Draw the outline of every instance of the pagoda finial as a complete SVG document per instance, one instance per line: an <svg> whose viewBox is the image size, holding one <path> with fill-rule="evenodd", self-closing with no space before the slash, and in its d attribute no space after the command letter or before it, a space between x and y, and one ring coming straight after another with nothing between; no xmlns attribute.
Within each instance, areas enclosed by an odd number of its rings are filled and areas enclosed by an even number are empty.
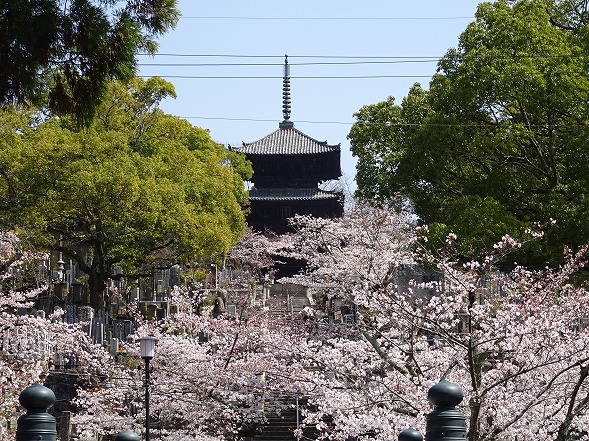
<svg viewBox="0 0 589 441"><path fill-rule="evenodd" d="M279 125L280 128L290 128L294 126L293 122L290 119L291 108L290 89L290 69L288 63L288 55L285 54L284 72L283 81L283 121Z"/></svg>

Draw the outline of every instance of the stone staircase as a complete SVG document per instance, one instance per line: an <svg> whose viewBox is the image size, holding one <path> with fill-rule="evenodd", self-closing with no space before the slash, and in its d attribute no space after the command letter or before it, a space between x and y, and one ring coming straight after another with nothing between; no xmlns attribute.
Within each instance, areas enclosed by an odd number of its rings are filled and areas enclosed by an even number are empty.
<svg viewBox="0 0 589 441"><path fill-rule="evenodd" d="M253 441L303 441L314 440L318 438L318 431L313 427L304 428L302 436L299 440L295 437L294 432L303 418L299 412L301 408L297 409L297 403L296 399L290 398L279 398L277 400L283 403L283 407L279 413L266 414L267 423L259 429L259 433L252 438ZM298 405L301 406L306 406L306 399L300 399Z"/></svg>
<svg viewBox="0 0 589 441"><path fill-rule="evenodd" d="M256 441L296 441L296 437L294 435L294 431L297 427L297 412L296 408L290 408L282 411L280 414L270 415L267 416L267 424L261 428L261 433L253 438Z"/></svg>
<svg viewBox="0 0 589 441"><path fill-rule="evenodd" d="M301 312L304 307L309 305L306 288L299 285L287 284L274 284L270 290L270 298L266 301L271 315L283 315L291 313L294 314Z"/></svg>

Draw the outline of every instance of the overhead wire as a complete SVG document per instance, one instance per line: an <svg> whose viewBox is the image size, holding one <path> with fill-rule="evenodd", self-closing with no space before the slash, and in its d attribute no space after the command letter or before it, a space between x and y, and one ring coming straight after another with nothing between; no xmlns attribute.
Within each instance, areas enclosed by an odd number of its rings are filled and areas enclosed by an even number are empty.
<svg viewBox="0 0 589 441"><path fill-rule="evenodd" d="M437 21L473 19L473 16L427 17L266 17L244 16L181 16L180 19L207 20L241 20L264 21L269 21L273 20L278 21Z"/></svg>
<svg viewBox="0 0 589 441"><path fill-rule="evenodd" d="M157 53L153 54L145 53L139 53L138 55L151 57L160 56L187 57L200 57L223 58L274 58L282 60L284 59L284 54L280 55L270 55L266 54L258 55L230 54L199 54L195 53L191 54L183 53ZM420 59L429 58L439 59L439 56L378 56L356 55L288 55L289 59L303 58L318 59L316 58L335 59Z"/></svg>
<svg viewBox="0 0 589 441"><path fill-rule="evenodd" d="M289 56L290 60L309 58L314 59L345 60L347 61L323 61L289 62L291 66L332 66L386 65L410 63L434 63L438 61L439 57L409 57L391 56L385 57L381 56L373 57L363 56L359 57L347 56ZM153 63L141 62L137 65L143 68L175 67L198 68L221 67L256 67L281 66L283 63L261 62L227 62L213 63L209 62L199 63L182 63L178 62L162 63L157 62ZM404 75L381 74L373 75L291 75L291 79L361 79L384 78L428 78L432 75ZM161 75L141 75L142 77L159 76L166 78L201 79L278 79L283 77L279 75L194 75L165 74ZM155 56L178 57L192 57L205 58L209 57L220 58L246 58L250 59L269 58L282 59L284 56L262 55L207 54L155 54Z"/></svg>
<svg viewBox="0 0 589 441"><path fill-rule="evenodd" d="M271 119L249 118L240 118L218 117L192 116L179 116L179 118L188 119L216 120L229 121L259 122L281 122L277 119ZM326 124L345 125L349 125L354 124L350 122L332 121L322 121L300 120L293 120L294 123Z"/></svg>
<svg viewBox="0 0 589 441"><path fill-rule="evenodd" d="M251 67L282 66L283 55L247 55L225 54L177 54L165 53L155 55L171 57L221 58L254 59L273 59L282 60L278 63L267 62L223 63L138 63L141 68L152 67L156 68L165 67L201 67L205 68L212 67L227 67L244 66ZM318 65L344 65L397 64L409 61L419 63L437 61L437 57L429 57L425 58L419 57L379 56L375 57L363 56L356 57L350 56L322 56L312 55L310 56L289 56L289 59L322 59L331 61L295 62L291 61L291 65L313 66ZM138 77L147 78L158 76L168 79L221 79L238 80L271 79L275 80L282 79L283 75L217 75L179 74L160 74L146 75L145 71ZM431 75L390 75L311 75L291 76L291 79L358 79L413 78L431 78ZM275 122L275 119L237 118L193 116L180 116L181 118L188 119L231 121L267 122ZM299 121L299 123L352 125L351 122L329 121Z"/></svg>
<svg viewBox="0 0 589 441"><path fill-rule="evenodd" d="M473 16L423 17L271 17L247 16L182 16L181 19L197 20L266 21L428 21L473 20ZM442 57L436 56L421 57L415 56L369 56L363 55L355 56L317 55L289 55L289 59L320 59L361 60L363 61L313 62L290 62L291 65L307 66L322 65L352 65L375 64L428 63L436 62ZM222 58L263 59L282 59L282 55L253 55L231 54L193 54L171 53L160 53L156 54L139 54L154 57L167 57ZM142 67L200 67L277 66L282 63L138 63ZM323 75L325 76L291 76L292 79L366 79L399 78L431 78L431 75L345 75L333 76ZM233 75L229 76L209 75L157 75L165 78L188 79L279 79L283 77L277 75L257 76ZM274 122L274 119L235 118L192 116L184 116L185 119L219 120L232 121L265 122ZM299 123L352 125L354 122L326 121L312 121L300 120ZM148 78L153 75L141 75L141 77Z"/></svg>
<svg viewBox="0 0 589 441"><path fill-rule="evenodd" d="M289 62L290 66L350 66L373 65L391 65L425 63L437 63L441 57L400 57L382 56L376 57L328 56L289 56L289 58L315 58L356 60L360 59L363 61L324 61L302 62ZM283 63L255 62L229 62L213 63L209 62L201 63L182 63L178 62L164 63L155 63L141 62L137 65L143 68L174 67L198 68L219 67L256 67L281 66ZM430 78L432 75L402 74L375 74L367 75L291 75L291 79L361 79L384 78ZM143 75L143 77L158 76L169 78L204 79L276 79L282 77L278 75L166 75ZM550 55L543 56L523 55L479 57L481 61L516 59L550 59L568 57L582 58L588 56L584 54ZM155 54L163 56L185 57L268 58L268 57L279 58L278 56L250 56L211 54Z"/></svg>
<svg viewBox="0 0 589 441"><path fill-rule="evenodd" d="M499 127L499 125L484 124L460 123L451 124L447 123L402 123L380 122L356 121L324 121L302 120L292 120L293 123L297 124L301 123L306 124L319 124L350 125L355 125L397 127L455 127L482 128L489 129ZM186 119L216 120L229 121L260 122L281 122L277 119L247 118L213 117L196 116L178 116L179 118ZM589 125L577 124L559 124L554 128L589 128ZM527 127L532 128L543 128L545 125L540 125L528 124Z"/></svg>
<svg viewBox="0 0 589 441"><path fill-rule="evenodd" d="M431 57L425 58L411 57L404 59L406 57L386 57L389 61L385 61L385 57L379 57L379 60L366 61L370 57L365 57L363 61L336 61L314 62L298 62L290 63L291 66L305 66L350 65L354 66L361 65L378 65L412 63L428 63L437 62L437 58ZM149 67L201 67L205 68L210 67L254 67L281 66L282 63L193 63L148 63L142 62L137 65L144 68ZM383 74L379 75L291 75L291 79L365 79L388 78L430 78L432 75L416 75L408 74L404 75ZM282 75L192 75L164 74L162 75L139 75L143 77L160 76L164 78L195 79L281 79ZM217 55L185 54L176 54L180 56L209 57L221 57L258 58L253 56ZM167 56L176 56L172 54L164 54ZM346 59L351 59L354 57L346 57ZM270 56L259 56L266 58Z"/></svg>
<svg viewBox="0 0 589 441"><path fill-rule="evenodd" d="M349 62L345 61L339 62L321 62L289 63L290 66L316 66L339 65L360 65L391 64L414 63L428 63L440 61L438 58L430 58L428 59L411 59L405 60L383 61L379 60L375 61L363 61ZM139 66L178 67L225 67L246 66L251 67L274 66L282 66L284 63L138 63Z"/></svg>
<svg viewBox="0 0 589 441"><path fill-rule="evenodd" d="M362 55L358 56L344 55L289 55L289 60L300 59L347 60L345 61L335 61L289 62L290 65L306 66L353 65L379 65L411 63L426 63L437 62L442 57L426 56L370 56ZM242 66L249 67L282 66L282 62L275 63L271 62L228 62L212 63L138 63L142 67L237 67ZM206 54L167 53L159 53L154 55L146 54L139 54L144 56L209 58L264 59L283 59L283 55ZM308 75L296 76L290 75L291 79L375 79L398 78L431 78L433 75ZM164 78L189 79L281 79L282 75L145 75L139 77L148 78L154 76L160 76ZM259 122L275 122L275 119L239 118L192 116L181 116L181 118L188 119ZM569 54L565 55L557 55L535 56L520 55L493 57L486 58L505 59L541 58L543 59L569 57L587 57L583 54ZM292 122L315 124L325 124L352 125L358 122L328 121L317 121L301 120ZM410 124L387 124L391 126L413 126ZM443 124L439 126L456 126Z"/></svg>
<svg viewBox="0 0 589 441"><path fill-rule="evenodd" d="M436 62L443 58L443 56L350 56L316 55L290 55L286 54L290 60L289 65L296 65L300 66L313 65L341 65L372 64L390 64L424 62ZM473 60L517 60L526 59L549 60L568 58L588 58L589 55L580 52L576 53L537 55L520 54L504 55L481 55L469 58ZM246 55L224 54L203 54L171 53L159 53L153 54L141 53L137 55L154 58L159 56L170 57L220 58L246 58L253 59L272 58L283 60L285 55ZM275 63L194 63L194 65L208 65L230 66L234 65L263 66L278 66L284 64L280 62ZM346 60L355 59L364 61L316 62L292 62L292 59L341 59ZM457 53L459 56L464 54Z"/></svg>
<svg viewBox="0 0 589 441"><path fill-rule="evenodd" d="M224 76L202 75L169 75L166 74L162 75L137 75L142 78L148 78L155 77L185 79L280 79L284 77L273 75L267 76ZM349 76L290 76L291 79L367 79L392 78L431 78L431 75L351 75Z"/></svg>

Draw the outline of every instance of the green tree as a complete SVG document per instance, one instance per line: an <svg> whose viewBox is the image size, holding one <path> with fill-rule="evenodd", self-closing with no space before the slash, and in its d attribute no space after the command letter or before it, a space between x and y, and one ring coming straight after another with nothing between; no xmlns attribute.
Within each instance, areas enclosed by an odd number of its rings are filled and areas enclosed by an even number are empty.
<svg viewBox="0 0 589 441"><path fill-rule="evenodd" d="M161 79L153 78L147 81L138 79L126 86L118 82L111 86L91 126L79 131L72 130L76 125L66 119L51 119L31 128L25 117L5 110L0 117L0 208L6 227L27 232L38 247L62 252L65 258L73 259L88 276L93 307L102 307L104 289L109 278L126 277L134 279L149 274L154 265L161 267L213 258L225 254L246 228L243 208L248 203L243 180L251 175L251 168L241 157L227 151L223 146L212 141L207 131L190 125L187 121L163 113L157 106L160 100L174 94L173 86ZM115 266L122 269L122 273L113 271Z"/></svg>
<svg viewBox="0 0 589 441"><path fill-rule="evenodd" d="M523 0L479 4L475 19L460 36L458 48L449 50L442 59L427 91L416 85L398 107L392 100L362 108L356 115L357 121L349 135L353 152L358 158L358 196L387 204L400 196L410 200L417 215L442 237L450 231L459 235L464 253L486 253L506 232L518 237L535 222L544 223L556 218L557 223L551 230L543 249L528 250L528 264L542 266L560 263L563 243L574 246L589 241L589 226L585 221L589 214L588 100L589 96L589 78L583 22L562 4L543 0Z"/></svg>
<svg viewBox="0 0 589 441"><path fill-rule="evenodd" d="M111 79L129 80L135 75L137 50L154 53L156 49L155 38L175 26L179 13L176 7L176 0L129 0L125 1L107 0L13 0L0 2L0 104L29 103L46 103L51 110L64 114L75 114L80 122L87 124L104 94Z"/></svg>

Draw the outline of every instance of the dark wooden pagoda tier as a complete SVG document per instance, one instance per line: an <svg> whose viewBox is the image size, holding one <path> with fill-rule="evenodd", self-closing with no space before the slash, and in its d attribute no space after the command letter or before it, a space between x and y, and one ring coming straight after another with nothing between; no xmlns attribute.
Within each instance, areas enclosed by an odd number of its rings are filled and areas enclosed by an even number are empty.
<svg viewBox="0 0 589 441"><path fill-rule="evenodd" d="M318 182L329 180L337 180L341 176L340 157L340 145L330 145L325 142L318 141L292 127L278 129L260 140L250 143L244 143L241 148L234 149L243 152L252 163L254 174L252 181L257 188L316 187Z"/></svg>
<svg viewBox="0 0 589 441"><path fill-rule="evenodd" d="M329 191L320 189L320 184L327 181L340 179L341 175L341 168L340 164L341 144L333 145L315 139L296 129L290 118L290 80L287 59L283 83L283 113L284 119L277 130L254 142L244 143L240 146L228 146L233 150L244 154L252 164L254 174L251 180L253 186L249 191L250 209L248 223L254 230L262 232L270 230L279 235L289 230L288 219L296 214L320 217L340 217L343 213L343 193L339 191Z"/></svg>
<svg viewBox="0 0 589 441"><path fill-rule="evenodd" d="M303 215L312 215L316 217L338 217L343 214L342 199L342 193L324 191L317 188L259 189L253 188L249 194L251 212L248 216L248 223L255 231L263 231L268 230L281 234L289 230L287 220L296 214Z"/></svg>
<svg viewBox="0 0 589 441"><path fill-rule="evenodd" d="M317 141L291 126L287 125L259 140L251 143L245 143L239 147L230 147L235 151L243 153L252 164L254 175L251 181L253 185L249 192L250 208L248 223L256 232L270 230L278 234L288 231L288 219L296 214L307 214L319 217L340 217L343 213L343 193L336 191L321 190L318 184L325 181L336 180L341 176L340 157L340 145L330 145L326 142Z"/></svg>

